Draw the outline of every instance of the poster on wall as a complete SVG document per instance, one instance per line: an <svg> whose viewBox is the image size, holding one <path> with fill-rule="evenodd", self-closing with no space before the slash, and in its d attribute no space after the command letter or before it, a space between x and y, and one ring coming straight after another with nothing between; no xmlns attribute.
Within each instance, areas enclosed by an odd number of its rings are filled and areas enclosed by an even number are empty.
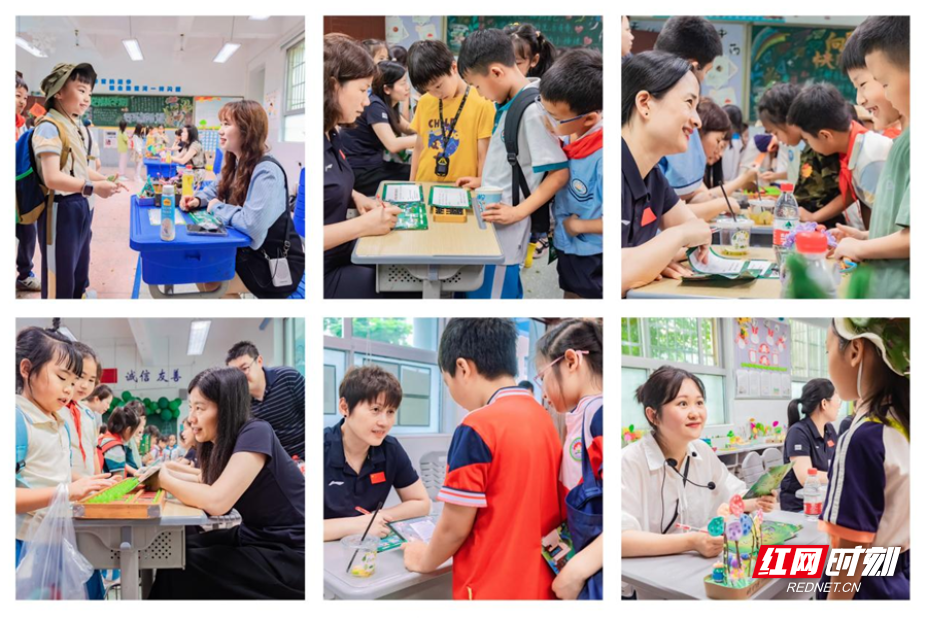
<svg viewBox="0 0 927 618"><path fill-rule="evenodd" d="M398 45L408 48L414 42L425 40L444 40L443 16L386 16L385 20L386 32L386 43L391 46Z"/></svg>
<svg viewBox="0 0 927 618"><path fill-rule="evenodd" d="M195 116L196 126L199 131L210 130L217 130L221 127L221 122L219 118L219 112L226 103L242 100L242 97L195 96Z"/></svg>
<svg viewBox="0 0 927 618"><path fill-rule="evenodd" d="M789 326L784 320L765 318L738 318L733 321L734 361L734 372L737 398L753 398L774 399L791 397L791 343Z"/></svg>

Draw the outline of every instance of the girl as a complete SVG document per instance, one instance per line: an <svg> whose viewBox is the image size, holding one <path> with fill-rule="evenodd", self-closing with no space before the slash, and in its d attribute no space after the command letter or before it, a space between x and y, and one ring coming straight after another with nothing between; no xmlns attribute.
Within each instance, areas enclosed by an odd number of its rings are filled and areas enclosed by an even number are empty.
<svg viewBox="0 0 927 618"><path fill-rule="evenodd" d="M20 562L24 542L30 541L31 526L39 521L54 498L58 486L66 483L70 500L75 501L113 485L109 473L71 479L69 439L65 419L60 411L74 397L75 387L83 370L82 356L69 340L56 333L32 326L17 334L16 359L17 470L16 475L16 565ZM97 573L88 583L88 592L92 598L103 598L102 580Z"/></svg>
<svg viewBox="0 0 927 618"><path fill-rule="evenodd" d="M148 128L139 123L135 127L133 135L134 155L136 162L135 181L144 184L145 180L142 175L142 168L144 165Z"/></svg>
<svg viewBox="0 0 927 618"><path fill-rule="evenodd" d="M621 58L623 59L627 57L631 54L634 38L631 28L629 17L625 15L626 16L622 16L621 49Z"/></svg>
<svg viewBox="0 0 927 618"><path fill-rule="evenodd" d="M707 415L704 386L700 378L688 371L670 366L663 366L653 372L646 382L637 389L636 398L643 408L652 431L622 451L622 557L653 556L695 551L706 557L715 557L722 551L722 539L699 532L679 532L675 524L687 524L697 528L705 527L715 515L727 515L727 502L736 494L744 494L747 488L744 482L733 475L701 438ZM776 500L771 496L744 501L746 512L761 508L767 512L773 509Z"/></svg>
<svg viewBox="0 0 927 618"><path fill-rule="evenodd" d="M125 180L125 175L128 159L128 149L129 135L126 133L127 123L124 119L120 121L118 126L119 130L117 136L117 150L119 154L119 164L118 171L120 180Z"/></svg>
<svg viewBox="0 0 927 618"><path fill-rule="evenodd" d="M282 447L268 422L250 417L251 401L246 376L236 368L223 367L202 371L189 384L189 422L199 449L201 474L177 462L167 462L158 474L160 485L184 503L202 509L212 516L224 515L234 507L242 517L241 525L232 528L199 533L190 528L187 538L187 562L184 570L159 570L149 597L167 599L228 599L232 598L305 599L305 551L304 476Z"/></svg>
<svg viewBox="0 0 927 618"><path fill-rule="evenodd" d="M365 39L362 43L367 52L376 64L390 59L390 51L385 41L378 39Z"/></svg>
<svg viewBox="0 0 927 618"><path fill-rule="evenodd" d="M147 425L147 411L143 403L138 400L133 400L124 405L125 410L134 412L140 422L131 437L126 444L129 454L128 460L132 463L127 463L126 467L127 475L136 475L137 469L141 464L142 460L140 445L143 436Z"/></svg>
<svg viewBox="0 0 927 618"><path fill-rule="evenodd" d="M841 403L840 397L835 393L835 387L830 380L819 378L808 381L803 387L801 397L790 402L788 408L788 431L785 443L785 455L794 465L784 478L780 486L780 501L782 511L803 512L803 501L796 496L796 492L805 484L809 469L813 468L818 471L818 479L825 482L827 472L834 455L838 435L832 424L836 421ZM800 419L799 413L804 415L804 419Z"/></svg>
<svg viewBox="0 0 927 618"><path fill-rule="evenodd" d="M565 415L566 431L560 475L561 489L566 494L573 493L589 483L601 490L603 466L603 421L602 374L603 352L601 322L573 319L562 322L549 331L538 341L536 361L538 368L536 380L542 388L544 395L557 412ZM587 530L574 524L568 515L568 520L576 554L561 570L553 582L553 590L560 599L602 599L603 539L601 533L594 536ZM594 479L583 479L583 459L591 463Z"/></svg>
<svg viewBox="0 0 927 618"><path fill-rule="evenodd" d="M696 109L699 94L699 83L689 62L663 52L646 52L630 57L622 62L622 263L622 297L632 288L644 285L662 276L678 278L691 272L679 262L685 259L685 248L701 246L700 256L706 256L711 240L711 230L675 193L656 164L667 154L686 152L690 137L701 124Z"/></svg>
<svg viewBox="0 0 927 618"><path fill-rule="evenodd" d="M407 163L384 159L384 150L394 156L403 154L415 147L416 137L407 120L400 115L399 104L409 100L410 90L405 67L397 63L386 61L379 63L372 83L369 104L353 126L342 131L343 151L355 175L353 190L366 196L375 195L382 181L408 181L412 167Z"/></svg>
<svg viewBox="0 0 927 618"><path fill-rule="evenodd" d="M198 187L204 179L206 168L206 156L203 146L199 140L198 131L196 127L192 125L186 125L180 129L180 153L172 160L180 166L184 167L188 165L192 166L194 174L194 181Z"/></svg>
<svg viewBox="0 0 927 618"><path fill-rule="evenodd" d="M184 452L181 457L176 461L187 466L197 467L196 446L196 442L194 438L192 428L189 422L189 418L183 419L180 437L180 445Z"/></svg>
<svg viewBox="0 0 927 618"><path fill-rule="evenodd" d="M261 104L255 101L245 100L228 103L220 109L219 147L226 153L218 185L210 184L192 196L183 196L180 205L183 210L205 207L226 225L239 230L251 238L250 246L238 250L236 258L236 276L229 286L227 295L233 297L248 292L259 298L287 298L295 291L304 275L305 259L303 248L288 208L288 191L286 175L281 165L267 154L268 117ZM207 292L219 289L219 282L202 286ZM191 139L196 136L191 132L187 133Z"/></svg>
<svg viewBox="0 0 927 618"><path fill-rule="evenodd" d="M324 141L324 294L325 298L376 298L376 272L373 267L352 264L351 256L357 238L386 234L395 227L400 208L389 205L383 208L381 203L354 190L355 176L351 167L344 158L340 127L352 125L363 113L369 102L368 92L377 68L363 47L348 36L340 34L327 34L324 38ZM349 218L348 211L355 206L360 216Z"/></svg>
<svg viewBox="0 0 927 618"><path fill-rule="evenodd" d="M830 591L820 587L817 598L838 599L910 599L910 525L911 503L910 464L910 318L842 318L834 320L827 338L828 371L840 399L856 402L856 412L849 430L840 436L829 474L829 483L819 526L830 535L832 549L879 547L899 547L901 552L893 575L873 575L861 577L862 567L857 568L854 576L824 574L820 583L831 584ZM844 584L859 584L859 592Z"/></svg>
<svg viewBox="0 0 927 618"><path fill-rule="evenodd" d="M108 411L114 396L110 387L104 384L98 384L89 395L85 398L83 403L100 417ZM96 425L100 424L98 419Z"/></svg>
<svg viewBox="0 0 927 618"><path fill-rule="evenodd" d="M82 358L82 370L75 387L73 398L62 411L68 420L71 452L72 475L75 479L86 476L92 476L101 472L96 454L96 449L98 430L98 418L93 411L79 403L92 392L102 372L102 368L94 351L83 342L74 342L74 346Z"/></svg>
<svg viewBox="0 0 927 618"><path fill-rule="evenodd" d="M504 28L504 32L511 36L516 56L516 65L520 72L527 77L543 78L543 76L553 63L557 54L557 48L538 30L530 23L510 25Z"/></svg>
<svg viewBox="0 0 927 618"><path fill-rule="evenodd" d="M741 109L734 105L725 105L722 109L727 115L731 124L731 136L721 160L723 178L735 178L740 172L748 137L748 126L744 123Z"/></svg>
<svg viewBox="0 0 927 618"><path fill-rule="evenodd" d="M135 433L140 421L138 416L133 410L121 407L115 409L109 417L107 425L107 432L98 439L98 456L101 460L100 464L103 472L122 477L130 476L139 466L132 458L128 443Z"/></svg>

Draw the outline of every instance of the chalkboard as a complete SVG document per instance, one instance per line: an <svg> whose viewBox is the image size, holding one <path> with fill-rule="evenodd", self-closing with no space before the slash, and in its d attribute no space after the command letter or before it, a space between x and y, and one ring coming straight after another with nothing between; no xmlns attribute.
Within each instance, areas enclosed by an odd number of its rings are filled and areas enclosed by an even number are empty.
<svg viewBox="0 0 927 618"><path fill-rule="evenodd" d="M838 59L853 28L824 28L756 25L752 29L750 81L751 118L756 119L755 103L770 86L782 82L790 82L802 85L810 81L831 83L851 102L856 100L856 89L838 66Z"/></svg>
<svg viewBox="0 0 927 618"><path fill-rule="evenodd" d="M586 47L601 50L603 41L602 16L587 16L583 17L569 16L448 16L446 32L447 42L452 51L457 53L463 40L470 32L483 28L501 28L518 23L531 23L557 47Z"/></svg>
<svg viewBox="0 0 927 618"><path fill-rule="evenodd" d="M193 97L134 95L93 95L89 116L97 127L116 126L124 119L131 126L140 123L151 126L162 125L176 127L186 124L193 124L194 101Z"/></svg>

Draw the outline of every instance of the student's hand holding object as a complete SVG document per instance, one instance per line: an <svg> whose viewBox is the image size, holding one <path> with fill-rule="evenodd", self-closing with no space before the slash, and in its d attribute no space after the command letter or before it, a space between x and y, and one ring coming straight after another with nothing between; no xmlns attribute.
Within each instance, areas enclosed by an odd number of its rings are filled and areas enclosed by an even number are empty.
<svg viewBox="0 0 927 618"><path fill-rule="evenodd" d="M115 484L116 479L113 479L111 474L106 473L104 474L94 475L81 478L69 484L68 488L70 500L80 500L91 494L105 489Z"/></svg>
<svg viewBox="0 0 927 618"><path fill-rule="evenodd" d="M836 229L832 230L832 234L838 242L847 237L859 240L864 240L868 239L868 232L843 224L837 222Z"/></svg>
<svg viewBox="0 0 927 618"><path fill-rule="evenodd" d="M500 225L508 225L519 221L524 218L517 209L508 204L498 203L486 205L482 213L483 220Z"/></svg>
<svg viewBox="0 0 927 618"><path fill-rule="evenodd" d="M422 573L428 572L425 567L425 561L428 545L422 541L413 541L402 545L404 553L404 561L405 567L408 571Z"/></svg>
<svg viewBox="0 0 927 618"><path fill-rule="evenodd" d="M201 206L201 202L199 198L194 196L186 195L181 197L179 204L180 209L184 211L190 211L200 207Z"/></svg>
<svg viewBox="0 0 927 618"><path fill-rule="evenodd" d="M853 237L844 237L838 244L832 256L835 260L839 260L845 258L853 262L859 263L864 260L861 255L864 241Z"/></svg>
<svg viewBox="0 0 927 618"><path fill-rule="evenodd" d="M120 183L119 184L105 180L93 182L93 190L94 194L104 199L106 199L119 192L119 186L126 187Z"/></svg>
<svg viewBox="0 0 927 618"><path fill-rule="evenodd" d="M691 548L704 557L712 558L717 556L722 552L724 541L724 536L712 536L704 532L694 532L689 534L691 539Z"/></svg>
<svg viewBox="0 0 927 618"><path fill-rule="evenodd" d="M475 189L479 188L482 184L481 177L462 177L458 178L455 184L458 187L469 189Z"/></svg>

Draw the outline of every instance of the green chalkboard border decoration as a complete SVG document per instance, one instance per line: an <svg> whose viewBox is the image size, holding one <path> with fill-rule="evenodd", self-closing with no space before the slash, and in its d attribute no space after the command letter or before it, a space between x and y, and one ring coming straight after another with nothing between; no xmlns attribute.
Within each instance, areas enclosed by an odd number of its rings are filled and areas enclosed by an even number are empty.
<svg viewBox="0 0 927 618"><path fill-rule="evenodd" d="M602 50L603 44L603 16L488 16L448 16L446 23L446 43L455 54L459 52L461 43L468 33L483 28L503 28L510 25L522 23L529 23L542 32L544 36L559 48L566 47L584 47Z"/></svg>

